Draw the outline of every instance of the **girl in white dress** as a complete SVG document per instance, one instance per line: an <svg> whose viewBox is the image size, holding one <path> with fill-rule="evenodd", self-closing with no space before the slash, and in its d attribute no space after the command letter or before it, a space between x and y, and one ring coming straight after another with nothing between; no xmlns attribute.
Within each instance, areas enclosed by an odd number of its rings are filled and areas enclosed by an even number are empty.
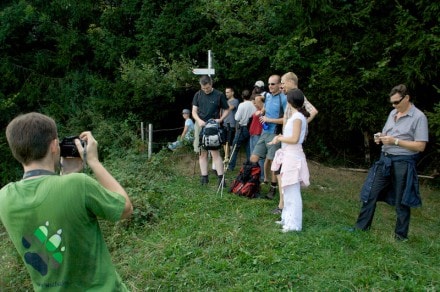
<svg viewBox="0 0 440 292"><path fill-rule="evenodd" d="M275 136L271 143L273 144L281 142L282 144L281 148L276 152L275 157L272 163L272 170L278 170L281 164L280 174L284 196L284 206L281 217L281 221L277 221L282 227L282 232L297 231L302 231L302 201L300 187L309 185L309 172L305 155L303 151L302 145L307 134L307 118L309 114L304 107L304 93L299 89L293 89L287 93L287 100L289 109L292 114L285 123L282 135Z"/></svg>

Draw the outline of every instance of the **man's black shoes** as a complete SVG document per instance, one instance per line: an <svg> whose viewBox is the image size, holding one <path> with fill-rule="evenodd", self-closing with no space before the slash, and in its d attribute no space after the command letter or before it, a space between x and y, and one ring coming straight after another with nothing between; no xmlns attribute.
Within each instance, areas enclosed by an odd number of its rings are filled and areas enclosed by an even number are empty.
<svg viewBox="0 0 440 292"><path fill-rule="evenodd" d="M207 175L205 176L201 176L201 181L200 179L201 185L207 185L209 183L209 179Z"/></svg>

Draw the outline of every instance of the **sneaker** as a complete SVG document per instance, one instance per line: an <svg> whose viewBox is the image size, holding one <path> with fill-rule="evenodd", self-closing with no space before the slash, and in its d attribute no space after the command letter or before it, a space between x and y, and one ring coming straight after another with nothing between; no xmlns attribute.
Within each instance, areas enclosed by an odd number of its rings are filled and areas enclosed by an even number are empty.
<svg viewBox="0 0 440 292"><path fill-rule="evenodd" d="M284 224L282 220L278 221L275 221L275 223L279 225L283 225Z"/></svg>
<svg viewBox="0 0 440 292"><path fill-rule="evenodd" d="M201 181L200 179L201 185L207 185L209 183L209 179L208 176L201 176Z"/></svg>
<svg viewBox="0 0 440 292"><path fill-rule="evenodd" d="M287 228L283 227L281 231L282 233L293 232L299 232L300 230L289 228Z"/></svg>
<svg viewBox="0 0 440 292"><path fill-rule="evenodd" d="M403 242L407 242L408 240L408 238L397 234L396 233L394 237L396 241Z"/></svg>
<svg viewBox="0 0 440 292"><path fill-rule="evenodd" d="M282 213L282 209L278 207L271 211L272 214L277 214L278 215Z"/></svg>

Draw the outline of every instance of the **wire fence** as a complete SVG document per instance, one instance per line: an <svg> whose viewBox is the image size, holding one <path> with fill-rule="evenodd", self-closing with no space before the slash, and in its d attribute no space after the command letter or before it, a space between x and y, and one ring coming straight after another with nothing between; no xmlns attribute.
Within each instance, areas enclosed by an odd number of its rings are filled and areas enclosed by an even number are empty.
<svg viewBox="0 0 440 292"><path fill-rule="evenodd" d="M152 152L153 154L153 149L162 149L167 146L169 142L158 142L154 142L154 134L157 133L163 132L182 131L184 127L173 128L167 129L158 129L154 130L152 124L148 124L148 125L144 127L144 123L142 121L140 126L141 132L141 138L144 143L148 145L148 158L151 158ZM246 160L244 146L237 153L237 165L241 165ZM194 160L198 162L198 159ZM171 143L175 141L170 141ZM195 174L195 167L194 172ZM224 155L224 153L221 154ZM214 170L214 164L213 167Z"/></svg>
<svg viewBox="0 0 440 292"><path fill-rule="evenodd" d="M154 139L154 135L155 133L166 132L171 132L182 131L184 127L173 128L167 129L153 129L153 125L149 124L145 126L143 122L142 121L140 126L141 132L141 140L148 145L148 158L151 158L152 152L153 154L153 149L161 149L165 147L169 142L175 142L173 141L155 142Z"/></svg>

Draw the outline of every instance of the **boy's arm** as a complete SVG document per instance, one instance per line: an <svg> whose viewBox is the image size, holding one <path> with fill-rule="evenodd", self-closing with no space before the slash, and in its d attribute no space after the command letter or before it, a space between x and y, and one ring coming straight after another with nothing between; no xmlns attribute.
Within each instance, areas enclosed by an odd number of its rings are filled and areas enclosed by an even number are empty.
<svg viewBox="0 0 440 292"><path fill-rule="evenodd" d="M119 183L107 170L101 163L98 158L97 142L92 135L91 132L84 132L80 134L80 139L86 141L87 145L87 156L86 160L88 165L93 172L98 182L105 188L111 191L119 194L125 198L125 206L122 214L120 219L126 219L131 215L133 211L133 207L130 199L127 194L125 190ZM84 152L80 141L76 138L75 142L78 149L82 156Z"/></svg>

